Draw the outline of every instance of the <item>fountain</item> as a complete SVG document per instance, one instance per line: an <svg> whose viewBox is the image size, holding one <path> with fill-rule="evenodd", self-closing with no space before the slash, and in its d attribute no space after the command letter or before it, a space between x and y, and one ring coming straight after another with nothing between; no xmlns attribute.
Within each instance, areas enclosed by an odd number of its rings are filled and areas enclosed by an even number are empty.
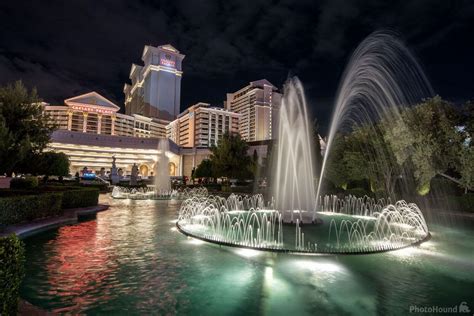
<svg viewBox="0 0 474 316"><path fill-rule="evenodd" d="M344 72L338 91L329 131L318 187L317 196L320 196L323 189L323 180L336 134L339 132L363 125L370 126L374 131L374 122L385 120L390 121L400 116L400 108L414 104L425 97L433 95L432 89L424 73L412 54L400 40L391 33L383 32L375 32L364 40L354 52ZM386 153L381 150L376 153L377 163L382 164L387 160Z"/></svg>
<svg viewBox="0 0 474 316"><path fill-rule="evenodd" d="M204 187L196 187L191 189L187 188L180 190L173 189L167 190L156 190L155 186L151 185L145 187L131 188L116 186L113 188L111 196L115 199L147 200L162 200L177 199L181 200L190 198L196 196L208 196L208 190Z"/></svg>
<svg viewBox="0 0 474 316"><path fill-rule="evenodd" d="M337 97L321 173L317 189L314 182L313 158L309 123L303 87L298 79L294 78L286 82L281 108L279 112L279 135L276 152L273 158L274 175L272 188L273 198L271 203L265 204L262 196L244 197L232 195L227 199L213 196L190 198L182 204L176 226L182 233L196 238L223 245L281 252L313 254L361 254L387 251L415 245L427 240L430 236L423 214L415 204L402 201L391 203L391 197L377 200L369 198L321 196L322 182L336 133L363 123L373 127L377 121L399 115L399 107L409 105L431 93L431 88L415 59L400 41L390 33L376 32L362 42L354 53L345 72ZM376 153L376 159L384 160L383 153Z"/></svg>
<svg viewBox="0 0 474 316"><path fill-rule="evenodd" d="M314 183L313 156L311 134L303 88L301 83L296 77L288 81L284 89L284 93L279 114L278 136L276 153L273 164L274 168L274 176L272 189L275 202L275 207L283 213L283 218L285 222L294 222L294 213L300 222L314 221L314 216L316 196L316 192Z"/></svg>
<svg viewBox="0 0 474 316"><path fill-rule="evenodd" d="M169 141L166 139L160 139L158 145L158 154L157 161L155 165L155 172L154 185L149 185L142 187L132 187L130 188L118 186L114 187L111 194L114 199L148 200L177 200L184 199L196 196L207 196L209 191L204 187L196 187L192 189L186 188L182 190L171 189L170 177L168 167L169 163L169 159L166 153L169 149ZM131 184L137 185L136 179L138 172L138 167L133 163L132 171Z"/></svg>
<svg viewBox="0 0 474 316"><path fill-rule="evenodd" d="M168 139L160 139L158 145L158 155L155 170L154 184L157 191L169 191L171 186L170 184L170 180L168 167L169 163L169 159L166 153L169 149L169 143Z"/></svg>

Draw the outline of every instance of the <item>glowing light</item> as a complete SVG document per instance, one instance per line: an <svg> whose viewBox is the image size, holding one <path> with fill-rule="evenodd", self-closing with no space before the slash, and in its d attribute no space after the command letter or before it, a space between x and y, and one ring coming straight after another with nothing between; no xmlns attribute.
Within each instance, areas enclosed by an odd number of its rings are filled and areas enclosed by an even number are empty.
<svg viewBox="0 0 474 316"><path fill-rule="evenodd" d="M241 249L239 249L235 250L235 253L243 257L249 258L251 257L255 257L261 254L261 252L256 250L251 249L247 249L243 248Z"/></svg>
<svg viewBox="0 0 474 316"><path fill-rule="evenodd" d="M418 249L414 247L408 247L402 249L396 250L392 252L390 252L390 254L401 257L409 257L413 256L418 253Z"/></svg>
<svg viewBox="0 0 474 316"><path fill-rule="evenodd" d="M176 227L171 227L171 229L170 230L174 232L178 230L177 229Z"/></svg>
<svg viewBox="0 0 474 316"><path fill-rule="evenodd" d="M201 245L205 243L204 241L197 239L189 237L188 240L189 238L188 242L191 244L196 245Z"/></svg>
<svg viewBox="0 0 474 316"><path fill-rule="evenodd" d="M343 269L338 263L326 261L301 260L298 260L294 263L297 267L308 270L312 272L341 272L344 270Z"/></svg>
<svg viewBox="0 0 474 316"><path fill-rule="evenodd" d="M265 272L264 277L266 282L268 282L268 285L271 285L271 283L273 280L273 268L268 266L266 267L265 268Z"/></svg>

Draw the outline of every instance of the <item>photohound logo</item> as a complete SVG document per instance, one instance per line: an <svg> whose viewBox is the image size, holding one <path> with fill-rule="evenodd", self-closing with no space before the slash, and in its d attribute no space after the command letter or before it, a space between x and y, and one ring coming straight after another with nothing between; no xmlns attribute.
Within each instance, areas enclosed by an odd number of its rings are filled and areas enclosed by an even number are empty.
<svg viewBox="0 0 474 316"><path fill-rule="evenodd" d="M410 306L409 311L411 313L426 313L430 314L443 313L445 314L450 313L469 313L471 312L470 308L467 303L468 302L463 301L458 305L448 307L444 306L420 306L414 305Z"/></svg>

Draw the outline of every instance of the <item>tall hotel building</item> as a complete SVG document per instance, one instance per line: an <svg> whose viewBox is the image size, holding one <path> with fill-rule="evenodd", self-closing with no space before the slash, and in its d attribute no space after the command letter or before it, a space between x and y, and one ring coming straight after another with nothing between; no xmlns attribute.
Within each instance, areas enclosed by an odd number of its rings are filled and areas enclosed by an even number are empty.
<svg viewBox="0 0 474 316"><path fill-rule="evenodd" d="M277 115L281 102L281 94L277 92L277 88L265 79L251 82L250 84L234 93L229 93L225 102L225 108L230 111L241 114L239 125L239 131L242 138L249 142L254 141L269 140L274 138L277 134L276 130L278 125L277 119Z"/></svg>
<svg viewBox="0 0 474 316"><path fill-rule="evenodd" d="M212 107L206 103L196 103L180 114L180 99L183 55L171 45L156 46L145 46L142 56L143 66L133 64L130 73L131 84L124 84L125 104L125 114L119 113L120 107L96 92L90 92L64 100L64 105L50 105L43 102L44 110L59 129L51 134L51 141L47 149L66 153L71 161L70 170L72 174L87 167L101 174L110 168L114 156L117 166L125 174L130 173L133 165L137 163L141 176L151 176L158 167L158 143L164 138L169 139L169 150L165 153L169 158L169 174L190 176L193 168L212 154L208 148L216 144L225 132L238 133L249 143L249 155L256 151L263 157L267 150L267 143L277 134L274 129L277 125L275 121L281 100L281 95L277 91L276 87L266 80L255 81L234 93L228 94L224 108Z"/></svg>
<svg viewBox="0 0 474 316"><path fill-rule="evenodd" d="M216 144L225 132L235 133L239 133L239 126L240 114L228 111L222 108L211 107L206 103L198 103L190 107L180 114L178 118L172 122L167 127L167 136L178 145L184 147L210 147Z"/></svg>
<svg viewBox="0 0 474 316"><path fill-rule="evenodd" d="M176 119L180 111L180 103L182 68L182 62L185 56L179 53L179 51L170 45L165 45L156 47L150 46L145 46L142 56L143 66L132 64L130 75L131 84L124 84L125 104L126 115L138 114L147 117L161 119L169 121Z"/></svg>

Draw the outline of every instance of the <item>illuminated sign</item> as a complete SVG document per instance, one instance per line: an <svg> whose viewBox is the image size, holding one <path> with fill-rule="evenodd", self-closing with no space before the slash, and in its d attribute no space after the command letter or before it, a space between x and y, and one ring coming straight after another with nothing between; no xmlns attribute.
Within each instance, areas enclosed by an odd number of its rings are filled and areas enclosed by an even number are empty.
<svg viewBox="0 0 474 316"><path fill-rule="evenodd" d="M77 105L73 105L70 107L74 110L79 111L83 111L99 113L106 114L111 114L115 112L113 110L98 108L86 106Z"/></svg>
<svg viewBox="0 0 474 316"><path fill-rule="evenodd" d="M164 66L175 68L175 61L171 59L171 55L167 54L165 56L160 59L160 64Z"/></svg>
<svg viewBox="0 0 474 316"><path fill-rule="evenodd" d="M96 178L96 174L91 172L86 172L88 173L83 173L82 178L85 180L94 180Z"/></svg>

